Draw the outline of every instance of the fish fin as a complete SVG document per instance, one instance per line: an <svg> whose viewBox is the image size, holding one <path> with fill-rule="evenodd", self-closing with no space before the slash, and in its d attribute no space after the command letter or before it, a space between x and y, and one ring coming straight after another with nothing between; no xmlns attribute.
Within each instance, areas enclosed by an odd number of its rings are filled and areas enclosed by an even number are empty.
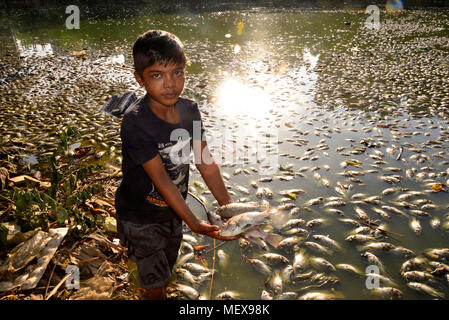
<svg viewBox="0 0 449 320"><path fill-rule="evenodd" d="M284 238L280 235L272 233L271 233L267 235L265 240L272 246L275 248L276 248L280 245L279 244Z"/></svg>
<svg viewBox="0 0 449 320"><path fill-rule="evenodd" d="M277 211L274 210L269 212L269 217L273 226L277 229L279 229L287 223L289 219L289 215L288 211Z"/></svg>

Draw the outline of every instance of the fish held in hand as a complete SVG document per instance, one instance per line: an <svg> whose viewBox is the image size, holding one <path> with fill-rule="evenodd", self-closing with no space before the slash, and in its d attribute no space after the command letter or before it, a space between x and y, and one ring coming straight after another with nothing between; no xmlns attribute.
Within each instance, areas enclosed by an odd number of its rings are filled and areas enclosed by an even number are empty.
<svg viewBox="0 0 449 320"><path fill-rule="evenodd" d="M266 204L260 204L256 202L248 202L244 203L235 202L224 205L215 210L215 214L223 218L231 218L234 216L247 212L251 212L255 211L268 209Z"/></svg>
<svg viewBox="0 0 449 320"><path fill-rule="evenodd" d="M261 212L259 211L247 212L234 216L225 222L220 229L220 236L233 236L244 235L249 240L257 241L262 239L266 241L276 248L283 239L283 237L274 233L265 231L260 228L260 226L271 224L279 227L285 224L288 219L288 212L280 212L276 210L268 210Z"/></svg>

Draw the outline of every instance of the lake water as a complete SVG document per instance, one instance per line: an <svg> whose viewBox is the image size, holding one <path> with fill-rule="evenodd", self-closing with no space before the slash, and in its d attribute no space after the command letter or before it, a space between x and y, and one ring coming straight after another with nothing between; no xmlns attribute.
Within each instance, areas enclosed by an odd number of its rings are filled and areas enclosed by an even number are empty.
<svg viewBox="0 0 449 320"><path fill-rule="evenodd" d="M387 238L380 239L411 250L421 257L427 248L449 248L448 208L449 202L447 192L432 192L432 185L448 184L449 33L447 9L411 10L400 13L380 10L379 29L370 29L364 7L331 9L247 7L236 10L222 5L195 11L179 7L171 11L149 6L81 7L80 30L66 30L64 6L31 9L9 9L1 15L2 56L10 52L23 57L22 72L4 79L1 85L12 93L2 95L2 144L21 132L30 144L30 151L39 146L39 155L51 150L51 135L66 125L76 123L83 133L83 145L93 145L106 152L101 162L119 165L120 141L118 134L120 119L99 112L110 96L128 91L143 92L133 80L131 48L137 36L149 29L163 29L175 33L183 42L190 61L184 95L198 102L216 160L222 164L222 172L230 176L225 181L236 200L260 201L250 182L272 189L274 197L266 200L274 207L287 199L279 191L297 188L305 190L292 201L300 210L295 217L308 221L318 218L326 219L324 225L308 229L311 234L294 249L278 249L268 246L270 252L282 254L293 262L295 251L302 250L309 257L323 257L333 264L346 263L365 271L367 264L360 255L364 250L344 239L356 228L340 221L342 217L325 211L324 205L305 205L308 200L318 197L342 197L347 205L337 208L344 212L345 218L357 219L354 208L358 205L374 220L379 219L386 230L396 233L397 241ZM258 259L265 252L256 246L243 249L235 241L219 246L229 256L223 265L216 260L212 297L225 290L235 291L244 299L260 299L262 290L266 289L265 280L242 256ZM365 285L366 278L339 271L327 274L338 278L338 283L307 290L302 289L313 284L306 280L293 283L284 280L284 292L292 291L300 295L313 291L333 292L345 299L378 299ZM390 277L406 299L423 299L432 297L412 290L400 273L401 266L407 259L402 254L375 253L385 266L384 275ZM429 199L435 208L425 210L430 217L415 216L397 203L397 197L409 190L426 193L406 200ZM324 256L303 245L315 234L327 235L342 245L343 252ZM212 211L214 198L193 182L202 180L197 171L192 170L190 181L191 191L204 199ZM383 219L370 209L390 204L406 212L405 217L390 212L391 220ZM435 277L435 282L423 282L449 297L449 282L443 277ZM381 197L380 204L356 204L352 196L357 193ZM206 219L201 206L189 196L188 203L198 217ZM414 217L421 222L423 232L417 236L408 225ZM365 173L352 180L342 175L346 169ZM380 176L399 175L400 183L388 184ZM73 58L73 51L87 50L86 60ZM381 191L390 187L403 188L395 194L384 196ZM209 298L209 281L197 289ZM14 82L14 77L27 77L24 88ZM213 265L213 250L205 254L208 267ZM432 218L440 218L441 226L435 229L429 224ZM53 67L53 79L38 76ZM197 237L200 244L213 244L210 238ZM250 190L249 196L237 190L236 185ZM257 182L266 175L274 179L270 182ZM361 162L361 166L347 165L346 160ZM338 182L349 188L338 193ZM405 174L408 168L416 171L410 178ZM265 175L260 174L262 169L273 170ZM305 271L319 272L310 265ZM330 186L324 186L322 178L329 180ZM34 76L28 67L33 60ZM283 266L272 265L273 270L281 270ZM27 122L28 116L41 122ZM19 123L14 115L23 113ZM403 154L397 161L401 146Z"/></svg>

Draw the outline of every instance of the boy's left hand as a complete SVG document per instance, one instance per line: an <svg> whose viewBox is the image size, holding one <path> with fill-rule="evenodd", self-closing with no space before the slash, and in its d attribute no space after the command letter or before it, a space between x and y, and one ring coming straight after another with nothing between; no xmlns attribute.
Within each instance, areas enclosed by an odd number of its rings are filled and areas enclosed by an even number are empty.
<svg viewBox="0 0 449 320"><path fill-rule="evenodd" d="M200 221L194 226L189 226L192 230L193 231L199 234L201 234L217 239L225 241L230 241L238 239L240 237L225 237L220 235L219 232L219 227L216 225L211 225L207 223L204 221Z"/></svg>

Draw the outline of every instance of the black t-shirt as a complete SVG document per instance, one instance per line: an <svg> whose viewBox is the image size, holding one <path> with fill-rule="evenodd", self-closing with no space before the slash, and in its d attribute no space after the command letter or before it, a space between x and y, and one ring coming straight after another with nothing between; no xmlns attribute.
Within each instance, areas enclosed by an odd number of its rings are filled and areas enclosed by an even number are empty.
<svg viewBox="0 0 449 320"><path fill-rule="evenodd" d="M135 101L125 112L122 120L120 133L122 144L122 169L123 177L121 183L117 189L115 197L115 205L118 218L138 223L150 223L167 221L178 216L167 204L141 165L159 154L168 174L185 200L188 190L189 168L189 158L192 148L193 139L200 140L204 131L198 106L194 101L180 97L174 106L179 110L180 122L176 124L169 123L161 119L154 114L147 103L147 94L145 96ZM194 126L201 129L196 131L194 136Z"/></svg>

